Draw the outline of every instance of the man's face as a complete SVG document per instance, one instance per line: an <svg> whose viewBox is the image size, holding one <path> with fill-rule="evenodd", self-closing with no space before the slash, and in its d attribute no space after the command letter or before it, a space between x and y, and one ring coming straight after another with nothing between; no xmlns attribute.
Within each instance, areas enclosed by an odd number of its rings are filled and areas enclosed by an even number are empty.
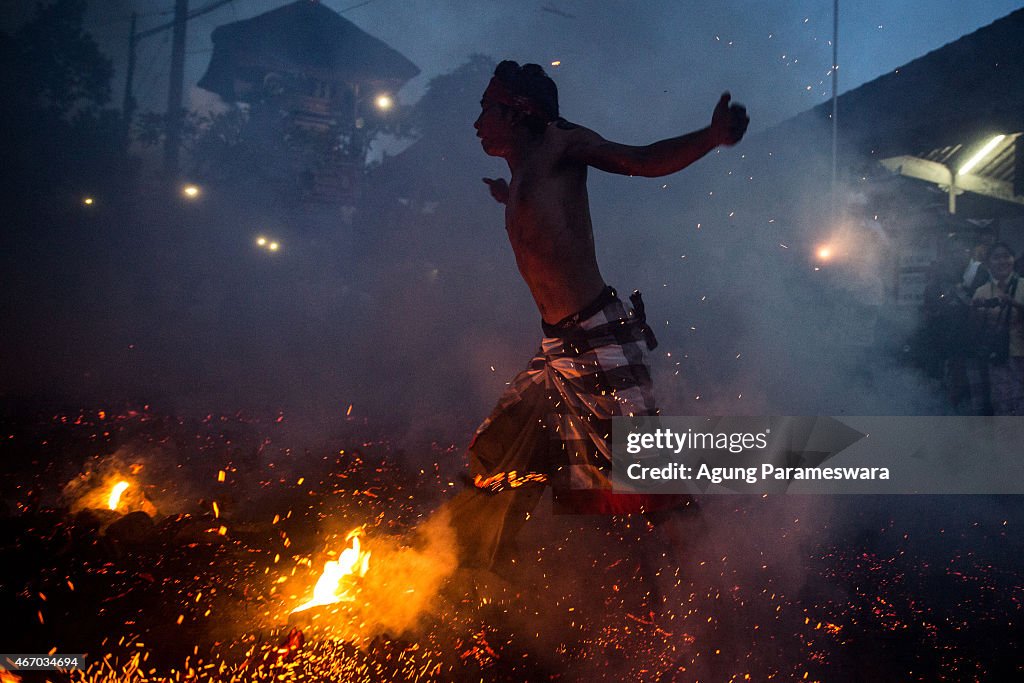
<svg viewBox="0 0 1024 683"><path fill-rule="evenodd" d="M988 262L990 272L992 276L998 280L1003 280L1012 273L1014 265L1014 258L1005 248L997 247L990 252Z"/></svg>
<svg viewBox="0 0 1024 683"><path fill-rule="evenodd" d="M506 156L512 147L512 129L508 109L485 97L481 102L481 112L474 124L476 131L486 154L493 156Z"/></svg>

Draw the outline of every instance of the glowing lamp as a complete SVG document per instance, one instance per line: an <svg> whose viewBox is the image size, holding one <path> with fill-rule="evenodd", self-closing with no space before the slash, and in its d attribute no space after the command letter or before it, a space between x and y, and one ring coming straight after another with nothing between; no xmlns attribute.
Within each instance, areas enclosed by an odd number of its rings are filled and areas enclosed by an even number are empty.
<svg viewBox="0 0 1024 683"><path fill-rule="evenodd" d="M991 139L958 170L958 175L969 173L974 167L988 156L991 152L1006 136L1000 133Z"/></svg>
<svg viewBox="0 0 1024 683"><path fill-rule="evenodd" d="M375 106L382 111L389 111L395 105L392 97L386 94L380 94L375 99Z"/></svg>
<svg viewBox="0 0 1024 683"><path fill-rule="evenodd" d="M182 195L189 199L194 199L198 197L200 193L200 189L195 185L190 184L186 185L182 188Z"/></svg>

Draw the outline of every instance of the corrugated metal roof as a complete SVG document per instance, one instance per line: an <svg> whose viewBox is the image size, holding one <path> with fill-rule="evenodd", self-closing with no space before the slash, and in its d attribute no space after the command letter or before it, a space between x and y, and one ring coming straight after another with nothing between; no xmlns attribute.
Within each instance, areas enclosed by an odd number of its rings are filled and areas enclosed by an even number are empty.
<svg viewBox="0 0 1024 683"><path fill-rule="evenodd" d="M970 174L1013 184L1015 180L1017 141L1022 133L1008 134L981 160L971 170ZM989 138L982 139L934 149L916 156L926 160L940 163L956 171L972 157Z"/></svg>
<svg viewBox="0 0 1024 683"><path fill-rule="evenodd" d="M996 134L990 132L967 142L935 148L927 152L914 155L899 155L879 160L882 166L898 174L937 184L941 188L949 193L949 211L953 214L956 210L956 195L967 192L1018 205L1024 205L1023 179L1018 177L1022 167L1019 156L1022 145L1022 133Z"/></svg>
<svg viewBox="0 0 1024 683"><path fill-rule="evenodd" d="M989 131L1016 132L1024 128L1024 10L1019 10L839 96L839 140L844 155L877 153L881 157L911 153L944 145L965 144ZM797 131L802 134L813 125L830 125L831 103L825 102L782 123L760 135L769 140Z"/></svg>

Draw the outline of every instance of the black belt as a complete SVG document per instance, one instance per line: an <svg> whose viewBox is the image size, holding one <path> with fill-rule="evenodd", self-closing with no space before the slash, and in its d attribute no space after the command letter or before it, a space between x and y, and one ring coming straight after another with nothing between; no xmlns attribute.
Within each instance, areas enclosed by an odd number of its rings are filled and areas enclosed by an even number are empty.
<svg viewBox="0 0 1024 683"><path fill-rule="evenodd" d="M542 320L542 326L545 336L559 338L565 338L567 332L572 333L581 322L593 316L618 299L616 290L607 285L598 296L590 303L579 311L566 317L554 324L549 324ZM654 333L646 321L645 308L640 291L636 289L630 297L630 301L634 310L632 323L640 325L648 350L653 350L659 345Z"/></svg>
<svg viewBox="0 0 1024 683"><path fill-rule="evenodd" d="M644 304L639 290L635 290L630 297L630 301L633 307L636 319L642 324L641 330L644 336L649 351L653 351L658 346L658 342L652 329L647 323Z"/></svg>

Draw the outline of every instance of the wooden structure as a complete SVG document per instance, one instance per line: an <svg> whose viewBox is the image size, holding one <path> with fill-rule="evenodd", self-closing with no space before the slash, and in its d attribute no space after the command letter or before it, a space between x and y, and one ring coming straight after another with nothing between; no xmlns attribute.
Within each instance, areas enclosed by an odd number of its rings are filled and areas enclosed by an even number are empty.
<svg viewBox="0 0 1024 683"><path fill-rule="evenodd" d="M405 82L419 74L419 69L405 57L317 1L299 0L252 18L217 27L212 36L214 48L210 64L197 85L218 95L226 102L248 104L253 117L271 121L284 120L290 149L289 159L306 201L354 205L370 139L388 113L376 104L380 95L392 96Z"/></svg>

